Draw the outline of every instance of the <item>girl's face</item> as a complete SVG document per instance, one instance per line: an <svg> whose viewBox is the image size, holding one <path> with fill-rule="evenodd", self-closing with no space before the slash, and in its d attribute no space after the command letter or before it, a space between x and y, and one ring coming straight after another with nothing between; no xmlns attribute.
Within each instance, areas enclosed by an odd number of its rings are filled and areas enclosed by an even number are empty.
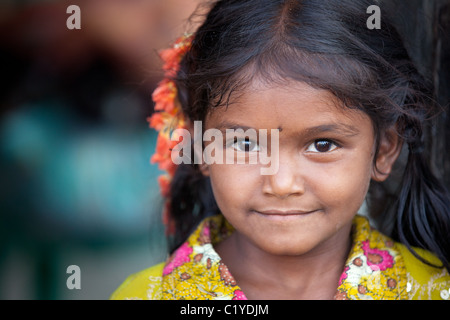
<svg viewBox="0 0 450 320"><path fill-rule="evenodd" d="M217 128L222 130L225 138L225 128L262 129L279 129L279 169L274 175L261 175L261 164L211 164L204 169L204 173L210 176L214 196L221 211L226 218L236 228L236 236L269 253L279 255L301 255L343 239L348 240L352 219L362 204L368 189L373 170L373 160L375 149L374 131L369 117L363 112L341 107L336 98L327 91L315 89L303 83L295 82L285 86L270 87L254 85L227 108L219 108L212 111L205 121L205 129ZM258 150L258 144L247 141L236 141L236 143L225 143L224 148L232 148L236 157L249 157Z"/></svg>

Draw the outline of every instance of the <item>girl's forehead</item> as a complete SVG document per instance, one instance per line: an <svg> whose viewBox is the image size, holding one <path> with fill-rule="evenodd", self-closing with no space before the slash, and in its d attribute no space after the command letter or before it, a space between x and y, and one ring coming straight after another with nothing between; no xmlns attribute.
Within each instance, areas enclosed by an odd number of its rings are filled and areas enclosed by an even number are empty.
<svg viewBox="0 0 450 320"><path fill-rule="evenodd" d="M228 104L211 109L207 119L213 117L239 117L244 118L247 116L258 118L272 114L292 114L298 117L314 115L328 116L333 115L340 117L353 117L361 114L362 112L353 108L346 107L343 102L327 90L315 88L306 83L292 80L288 80L278 83L270 83L259 80L255 80L247 86L231 94Z"/></svg>

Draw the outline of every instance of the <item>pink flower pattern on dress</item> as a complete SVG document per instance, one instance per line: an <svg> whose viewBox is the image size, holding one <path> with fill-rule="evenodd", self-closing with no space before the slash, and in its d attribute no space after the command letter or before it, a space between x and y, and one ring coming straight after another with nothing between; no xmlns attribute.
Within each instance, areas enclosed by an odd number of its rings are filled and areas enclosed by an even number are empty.
<svg viewBox="0 0 450 320"><path fill-rule="evenodd" d="M244 292L240 290L236 290L234 291L234 295L235 297L231 300L247 300L247 299L244 293L242 293Z"/></svg>
<svg viewBox="0 0 450 320"><path fill-rule="evenodd" d="M383 250L372 248L370 248L369 241L367 240L362 242L362 247L364 254L367 258L367 262L368 266L370 266L372 270L380 270L382 271L392 267L394 263L393 257L392 257L387 250Z"/></svg>
<svg viewBox="0 0 450 320"><path fill-rule="evenodd" d="M179 299L196 300L222 299L245 300L246 296L229 270L215 251L213 246L228 237L234 230L220 214L204 220L181 247L177 250L168 261L163 271L163 277L161 285L162 299L169 300ZM391 239L370 228L368 220L357 215L354 219L354 230L352 234L352 248L343 269L335 296L335 300L353 300L372 299L379 300L404 299L408 298L405 267L398 250Z"/></svg>
<svg viewBox="0 0 450 320"><path fill-rule="evenodd" d="M189 246L188 243L184 243L183 245L178 248L174 254L172 259L168 262L163 271L163 276L170 274L174 269L190 261L190 255L193 251L192 247Z"/></svg>
<svg viewBox="0 0 450 320"><path fill-rule="evenodd" d="M344 269L343 273L341 275L338 283L339 285L340 286L344 280L348 277L348 274L347 273L350 268L348 267L350 266L346 266Z"/></svg>

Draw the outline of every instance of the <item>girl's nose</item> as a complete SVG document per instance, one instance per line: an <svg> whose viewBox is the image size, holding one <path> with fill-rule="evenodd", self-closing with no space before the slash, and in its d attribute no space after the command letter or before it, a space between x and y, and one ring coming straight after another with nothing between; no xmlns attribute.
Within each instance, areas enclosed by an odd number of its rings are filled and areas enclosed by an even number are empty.
<svg viewBox="0 0 450 320"><path fill-rule="evenodd" d="M305 190L304 178L302 176L299 158L294 156L284 156L282 159L280 154L278 171L274 174L265 176L265 179L263 187L263 192L266 194L275 196L281 198L285 198L292 195L300 195L304 194Z"/></svg>

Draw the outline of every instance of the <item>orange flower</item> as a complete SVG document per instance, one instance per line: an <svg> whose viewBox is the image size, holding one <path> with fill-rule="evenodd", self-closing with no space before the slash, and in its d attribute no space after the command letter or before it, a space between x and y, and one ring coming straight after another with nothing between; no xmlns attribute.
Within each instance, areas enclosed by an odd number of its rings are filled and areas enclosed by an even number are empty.
<svg viewBox="0 0 450 320"><path fill-rule="evenodd" d="M176 129L185 128L185 123L184 118L180 114L177 120L174 116L169 114L165 112L155 112L151 116L147 118L147 122L148 122L150 127L158 131L160 136L164 136L166 139L170 139L172 132Z"/></svg>
<svg viewBox="0 0 450 320"><path fill-rule="evenodd" d="M185 120L181 110L180 102L177 97L178 91L175 83L173 80L180 68L180 62L185 54L190 48L193 36L185 35L177 40L172 48L160 51L160 56L164 62L163 69L165 72L165 79L161 81L152 94L152 98L155 104L154 108L157 112L153 113L152 116L147 118L150 127L153 128L159 132L156 145L156 152L151 158L151 163L158 163L158 168L168 173L157 178L163 197L169 198L170 194L170 186L171 180L175 173L177 167L171 159L171 153L173 148L182 140L182 136L174 136L173 131L179 128L185 128ZM170 202L166 201L163 214L163 222L166 226L166 234L172 234L175 232L175 222L170 215ZM175 141L171 141L171 137L175 139Z"/></svg>
<svg viewBox="0 0 450 320"><path fill-rule="evenodd" d="M162 50L159 54L163 61L164 61L163 70L165 71L165 75L171 77L175 76L179 69L179 63L181 59L179 56L178 50L171 48L170 49Z"/></svg>
<svg viewBox="0 0 450 320"><path fill-rule="evenodd" d="M160 131L163 128L164 124L163 114L159 112L156 113L156 112L146 119L149 124L149 127L155 129L156 131Z"/></svg>
<svg viewBox="0 0 450 320"><path fill-rule="evenodd" d="M161 170L165 170L170 167L173 163L171 159L171 146L173 142L169 140L165 137L161 135L158 135L155 154L151 157L151 162L154 163L158 163L159 167Z"/></svg>
<svg viewBox="0 0 450 320"><path fill-rule="evenodd" d="M171 114L176 114L174 113L178 106L178 100L176 99L177 91L176 86L174 82L167 79L163 79L158 86L154 91L152 95L152 98L155 103L155 110L164 111Z"/></svg>
<svg viewBox="0 0 450 320"><path fill-rule="evenodd" d="M158 177L158 181L161 191L162 196L164 197L168 197L170 193L170 177L167 175L162 175Z"/></svg>
<svg viewBox="0 0 450 320"><path fill-rule="evenodd" d="M159 52L160 56L164 62L163 69L166 73L166 77L171 77L175 76L178 71L179 71L180 63L182 59L185 54L189 49L192 41L193 35L185 35L179 38L178 38L172 48L166 49Z"/></svg>
<svg viewBox="0 0 450 320"><path fill-rule="evenodd" d="M151 163L157 163L160 170L168 171L167 172L171 178L176 170L176 166L173 162L171 157L172 149L178 144L182 141L182 136L179 136L178 139L173 141L160 134L157 139L156 152L151 158Z"/></svg>
<svg viewBox="0 0 450 320"><path fill-rule="evenodd" d="M167 113L163 112L156 112L152 114L152 116L147 118L148 123L149 121L149 126L160 132L160 135L164 135L166 138L170 138L169 137L166 133L171 127L172 126L174 121L173 116Z"/></svg>

